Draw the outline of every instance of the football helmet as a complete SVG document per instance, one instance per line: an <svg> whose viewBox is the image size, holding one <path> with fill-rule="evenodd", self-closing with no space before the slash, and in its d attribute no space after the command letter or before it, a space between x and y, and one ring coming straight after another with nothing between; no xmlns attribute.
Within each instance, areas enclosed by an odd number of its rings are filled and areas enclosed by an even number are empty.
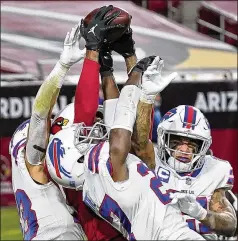
<svg viewBox="0 0 238 241"><path fill-rule="evenodd" d="M56 114L51 123L51 137L61 130L73 125L74 121L74 103L71 103L66 106L59 112ZM96 114L96 121L99 122L103 122L103 116L104 118L103 111L103 106L101 105L99 105Z"/></svg>
<svg viewBox="0 0 238 241"><path fill-rule="evenodd" d="M201 168L204 162L204 158L212 142L210 126L206 118L200 110L192 106L185 105L181 105L175 108L174 108L169 111L163 116L159 125L157 129L158 139L157 138L158 155L161 160L162 161L171 167L177 172L191 172L197 169ZM192 150L191 152L176 150L176 148L183 139L188 143ZM181 158L175 157L175 153L182 156ZM182 157L183 156L189 156L192 157L188 159Z"/></svg>
<svg viewBox="0 0 238 241"><path fill-rule="evenodd" d="M63 129L58 132L51 138L47 147L46 156L46 161L47 169L52 179L57 183L63 186L63 187L70 188L78 190L81 189L84 181L84 165L81 157L84 156L74 147L74 141L75 131L77 126L75 125L70 126L70 127Z"/></svg>
<svg viewBox="0 0 238 241"><path fill-rule="evenodd" d="M84 180L84 157L90 149L95 144L108 139L108 132L106 126L102 123L96 122L92 127L88 127L83 123L73 124L67 128L62 129L53 136L51 138L48 145L46 153L46 163L48 171L52 179L57 183L64 187L78 190L82 188Z"/></svg>
<svg viewBox="0 0 238 241"><path fill-rule="evenodd" d="M61 130L62 130L72 125L74 121L74 103L71 103L66 106L60 111L56 114L52 121L51 126L51 135L54 135Z"/></svg>

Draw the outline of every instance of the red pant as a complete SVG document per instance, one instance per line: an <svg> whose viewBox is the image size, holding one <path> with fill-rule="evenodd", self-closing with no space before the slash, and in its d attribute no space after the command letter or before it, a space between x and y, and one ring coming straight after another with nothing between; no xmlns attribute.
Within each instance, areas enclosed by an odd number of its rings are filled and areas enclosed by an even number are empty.
<svg viewBox="0 0 238 241"><path fill-rule="evenodd" d="M74 207L77 211L78 212L77 217L88 239L93 241L104 240L109 241L109 240L113 241L126 240L122 235L107 222L102 219L95 214L91 209L86 206L82 200L82 191L77 191L70 189L65 189L66 194L68 202L69 205Z"/></svg>

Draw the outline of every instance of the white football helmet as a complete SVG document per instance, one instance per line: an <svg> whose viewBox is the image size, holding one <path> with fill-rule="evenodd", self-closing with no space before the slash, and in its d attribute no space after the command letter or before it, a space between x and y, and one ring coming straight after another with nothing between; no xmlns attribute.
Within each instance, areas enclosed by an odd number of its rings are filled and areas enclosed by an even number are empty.
<svg viewBox="0 0 238 241"><path fill-rule="evenodd" d="M52 136L49 142L46 153L46 163L48 171L52 179L57 183L64 187L78 190L82 188L84 180L84 166L83 162L85 156L91 147L100 142L108 139L108 133L107 129L105 125L97 122L92 127L88 127L83 124L85 123L73 124L67 128L63 129Z"/></svg>
<svg viewBox="0 0 238 241"><path fill-rule="evenodd" d="M54 135L61 130L73 125L74 119L74 103L71 103L66 106L60 111L56 114L51 123L51 135Z"/></svg>
<svg viewBox="0 0 238 241"><path fill-rule="evenodd" d="M177 107L172 109L165 114L162 118L157 130L158 137L157 141L158 147L158 155L161 160L168 165L178 172L191 172L197 169L201 168L204 162L204 158L212 142L210 126L206 118L200 110L192 106L185 105L181 105ZM184 152L176 150L180 153L186 155L192 155L192 159L188 162L183 162L182 160L178 160L171 155L175 152L176 140L177 139L182 137L189 138L191 142L195 143L196 148L195 148L193 153Z"/></svg>
<svg viewBox="0 0 238 241"><path fill-rule="evenodd" d="M74 103L71 103L66 106L59 112L56 114L52 121L51 126L51 137L61 130L73 125L74 121ZM103 118L103 106L99 104L96 116L98 122L100 118L102 123Z"/></svg>

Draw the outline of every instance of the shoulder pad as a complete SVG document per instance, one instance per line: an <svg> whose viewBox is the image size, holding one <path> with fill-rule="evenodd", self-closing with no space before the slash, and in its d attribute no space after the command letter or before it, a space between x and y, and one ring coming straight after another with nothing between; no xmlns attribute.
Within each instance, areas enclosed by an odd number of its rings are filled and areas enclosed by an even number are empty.
<svg viewBox="0 0 238 241"><path fill-rule="evenodd" d="M11 151L15 146L20 145L26 141L27 139L28 130L30 122L30 119L29 119L25 121L20 125L18 126L13 135L9 144L9 153L12 154Z"/></svg>

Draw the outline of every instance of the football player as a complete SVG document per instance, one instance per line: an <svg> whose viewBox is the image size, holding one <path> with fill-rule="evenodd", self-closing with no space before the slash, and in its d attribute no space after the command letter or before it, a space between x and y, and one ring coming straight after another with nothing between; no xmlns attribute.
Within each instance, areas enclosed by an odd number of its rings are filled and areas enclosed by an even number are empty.
<svg viewBox="0 0 238 241"><path fill-rule="evenodd" d="M76 25L71 31L67 33L64 43L64 48L59 60L49 75L40 87L33 105L31 118L20 125L16 130L12 137L9 148L12 162L12 182L24 240L38 239L53 240L82 240L86 239L85 235L80 225L74 221L73 217L69 211L64 198L58 187L52 182L48 178L47 174L44 169L44 158L49 136L51 111L56 101L65 77L68 71L72 65L84 58L85 50L79 50L80 29L80 25Z"/></svg>
<svg viewBox="0 0 238 241"><path fill-rule="evenodd" d="M86 206L82 201L82 195L81 190L77 190L77 194L71 189L63 189L66 194L67 203L74 207L77 212L77 216L79 219L85 233L89 240L122 240L124 239L122 235L108 223L99 217ZM95 58L89 63L91 67L90 70L90 74L96 68L99 75L99 67L95 66L98 61L100 64L100 71L104 95L105 99L112 99L113 95L110 91L114 89L110 85L115 83L111 78L110 72L112 69L112 65L111 50L109 54L108 45L104 43L101 48L94 50L86 50L93 52ZM78 113L81 115L76 122L86 122L85 118L90 118L93 112L89 113L89 110L93 104L88 103L88 98L83 99L80 102L87 101L87 114L82 115L80 105L75 109L73 103L69 104L66 108L55 116L51 130L53 135L62 129L66 128L74 123L74 115ZM134 46L134 42L132 38L132 31L130 28L121 38L114 42L111 48L121 54L124 58L128 71L136 64L136 58ZM96 114L97 120L103 118L104 113L108 113L106 118L107 122L111 122L113 115L109 112L111 111L110 107L111 103L104 105L104 112L100 106ZM96 95L89 90L85 92L85 84L78 95L82 96L82 93L90 93L90 100ZM96 75L90 77L90 88L94 87L99 82L96 80L92 83L93 79L97 79ZM118 90L118 94L116 91L116 99L120 95ZM93 123L87 122L87 125L93 125ZM87 38L87 34L85 34L85 38ZM96 34L101 34L97 32ZM113 114L115 110L113 109Z"/></svg>
<svg viewBox="0 0 238 241"><path fill-rule="evenodd" d="M96 113L96 119L102 118L102 111L99 106L97 113L96 112L98 104L99 84L99 68L100 66L98 62L99 52L104 42L107 29L112 29L113 26L107 26L111 19L117 16L119 12L107 15L107 19L103 17L114 7L111 5L101 8L93 17L89 25L84 27L84 21L81 22L81 32L86 41L86 58L84 62L83 70L80 77L80 81L76 89L75 103L69 105L60 113L54 118L52 129L52 134L55 134L62 129L66 128L74 123L84 122L88 126L93 126L95 115ZM64 189L63 192L66 196L67 203L72 206L76 210L78 218L89 240L114 240L118 239L123 240L123 238L119 232L106 222L91 211L82 201L82 191L80 190L76 191L72 189ZM96 25L98 26L94 34L90 31L91 27ZM53 170L57 170L57 166L55 166ZM113 27L123 27L122 25L116 26ZM79 84L84 82L83 86ZM59 184L63 180L59 180ZM70 185L74 185L73 181Z"/></svg>
<svg viewBox="0 0 238 241"><path fill-rule="evenodd" d="M142 160L147 160L147 165L154 170L155 166L155 162L154 149L152 144L149 139L149 133L152 128L153 123L150 124L153 114L153 109L151 108L152 104L142 103L145 101L140 101L138 111L138 118L136 121L135 130L133 134L132 141L132 153L136 153ZM104 106L105 123L110 126L112 123L116 105L118 100L119 92L114 80L113 74L112 61L110 51L110 48L103 54L107 56L103 60L106 64L106 71L105 78L101 72L102 78L102 85L105 85L108 93L104 94L105 97ZM122 49L127 47L127 51L130 52L127 46L131 46L131 38L127 35L127 44L114 44L119 46L119 54ZM161 61L159 65L160 66L158 70L157 77L160 78L161 71L163 66L163 61ZM209 233L207 235L203 234L207 238L216 238L216 235ZM201 233L205 232L203 229L204 224L201 228L196 228L197 231L201 230ZM195 229L195 226L190 223L194 221L188 221L191 228ZM212 155L208 153L212 150L208 149L207 155ZM149 101L154 103L154 100ZM229 196L228 193L225 194Z"/></svg>
<svg viewBox="0 0 238 241"><path fill-rule="evenodd" d="M81 188L84 179L83 194L84 202L96 213L110 223L129 239L158 240L178 239L183 240L203 240L202 237L188 227L184 221L180 211L176 204L168 205L171 201L169 194L164 188L159 178L139 159L135 156L129 153L131 145L131 135L136 116L137 105L140 97L140 89L136 86L129 83L139 78L155 58L154 65L157 66L160 57L151 56L140 61L131 71L129 80L121 92L116 108L114 121L110 131L110 136L108 142L108 133L103 123L97 123L92 127L88 127L81 123L72 126L57 133L50 141L48 146L46 159L50 174L54 180L69 188ZM165 79L161 85L153 86L153 91L161 91L177 75L174 73ZM147 82L144 86L142 83L142 89L150 94L151 90ZM62 167L56 172L53 164L53 159Z"/></svg>
<svg viewBox="0 0 238 241"><path fill-rule="evenodd" d="M201 234L207 239L217 239L217 234L228 236L233 236L236 229L237 221L236 215L233 207L226 197L226 191L232 189L234 178L232 167L227 161L221 160L211 155L206 155L212 141L211 133L209 124L205 116L195 107L184 105L176 107L166 113L162 119L158 127L158 140L156 149L149 139L151 117L151 113L156 94L152 92L148 93L142 90L142 94L138 105L137 118L133 135L133 146L137 156L141 158L151 169L155 168L155 172L167 190L175 190L179 192L171 195L173 202L178 204L190 228ZM147 69L152 73L145 72L143 80L151 84L151 77L154 82L162 83L161 72L163 65L162 59L159 63L158 71L155 71L152 66Z"/></svg>

